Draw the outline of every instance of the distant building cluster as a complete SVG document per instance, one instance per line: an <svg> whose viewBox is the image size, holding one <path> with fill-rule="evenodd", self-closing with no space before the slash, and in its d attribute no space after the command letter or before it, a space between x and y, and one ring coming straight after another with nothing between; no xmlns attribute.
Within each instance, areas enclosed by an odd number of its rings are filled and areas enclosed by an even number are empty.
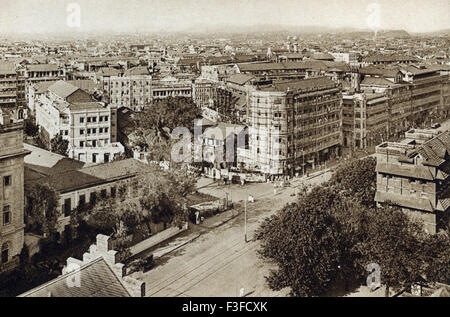
<svg viewBox="0 0 450 317"><path fill-rule="evenodd" d="M95 200L97 196L114 195L121 185L131 186L143 163L149 163L148 150L136 146L128 154L119 136L133 139L133 133L125 132L125 117L137 116L157 100L168 98L184 98L192 100L202 113L202 131L195 144L201 165L216 169L214 177L220 179L222 171L237 171L258 176L265 180L288 178L310 173L332 161L353 156L358 151L377 150L377 202L395 204L421 217L429 233L435 233L443 214L448 213L449 134L435 129L423 130L450 117L450 54L447 38L431 37L418 38L381 31L375 40L372 34L332 34L297 36L293 34L242 36L228 38L156 37L150 39L140 35L87 38L74 41L2 41L0 45L0 177L1 184L0 203L0 273L15 268L24 242L24 184L52 183L60 196L58 227L59 241L68 234L71 210L80 204ZM117 270L117 260L74 261L87 271L90 264L100 269ZM31 124L36 125L44 149L28 144L22 128L29 129ZM67 142L67 157L51 152L52 144L61 141ZM25 295L60 292L47 285ZM234 144L231 156L226 157L228 144ZM110 248L96 246L99 252L108 253ZM118 285L117 292L128 292Z"/></svg>

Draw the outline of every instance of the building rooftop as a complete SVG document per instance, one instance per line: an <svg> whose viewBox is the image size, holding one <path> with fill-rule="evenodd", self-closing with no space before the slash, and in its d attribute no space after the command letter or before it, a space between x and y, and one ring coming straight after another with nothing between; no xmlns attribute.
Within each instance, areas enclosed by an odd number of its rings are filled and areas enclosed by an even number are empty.
<svg viewBox="0 0 450 317"><path fill-rule="evenodd" d="M336 83L327 77L314 77L314 78L294 80L288 81L276 81L269 85L263 86L260 87L260 90L267 91L273 91L271 90L278 91L286 92L293 91L307 91L336 88Z"/></svg>
<svg viewBox="0 0 450 317"><path fill-rule="evenodd" d="M30 64L25 66L28 71L36 71L40 72L47 71L58 71L59 69L59 67L55 64Z"/></svg>
<svg viewBox="0 0 450 317"><path fill-rule="evenodd" d="M87 166L82 162L68 158L25 143L25 150L31 151L31 154L25 157L25 183L46 183L61 193L103 184L113 180L135 176L149 166L132 158L104 163L96 165Z"/></svg>
<svg viewBox="0 0 450 317"><path fill-rule="evenodd" d="M243 85L252 80L256 78L253 76L248 75L244 74L234 74L227 79L227 83L228 82L234 83L239 85Z"/></svg>
<svg viewBox="0 0 450 317"><path fill-rule="evenodd" d="M80 267L80 269L61 276L49 282L31 290L18 297L131 297L131 295L103 258L99 258L96 260ZM80 287L72 286L67 282L76 280L80 281Z"/></svg>
<svg viewBox="0 0 450 317"><path fill-rule="evenodd" d="M137 76L146 75L150 75L150 73L149 69L145 66L140 66L132 68L131 68L125 71L124 76Z"/></svg>
<svg viewBox="0 0 450 317"><path fill-rule="evenodd" d="M65 81L60 80L52 84L48 87L48 90L55 94L63 99L65 99L71 95L75 92L81 88L79 88Z"/></svg>

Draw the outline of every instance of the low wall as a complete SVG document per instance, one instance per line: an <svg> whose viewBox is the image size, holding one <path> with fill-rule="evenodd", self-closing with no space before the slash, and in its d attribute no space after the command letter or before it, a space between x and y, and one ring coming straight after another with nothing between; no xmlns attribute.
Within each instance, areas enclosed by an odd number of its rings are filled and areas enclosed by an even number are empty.
<svg viewBox="0 0 450 317"><path fill-rule="evenodd" d="M178 227L171 227L156 234L145 240L144 240L133 246L130 249L132 256L136 255L147 250L152 247L187 230L188 228L188 223L186 222L181 229Z"/></svg>

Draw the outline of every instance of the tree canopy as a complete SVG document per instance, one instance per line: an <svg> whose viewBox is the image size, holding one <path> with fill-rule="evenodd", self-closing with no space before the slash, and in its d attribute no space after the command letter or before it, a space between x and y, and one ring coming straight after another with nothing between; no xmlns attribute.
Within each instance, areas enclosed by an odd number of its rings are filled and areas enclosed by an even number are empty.
<svg viewBox="0 0 450 317"><path fill-rule="evenodd" d="M27 230L34 232L41 235L44 234L50 235L56 233L56 226L59 215L58 207L59 201L59 195L55 190L46 184L33 183L25 185L25 221Z"/></svg>
<svg viewBox="0 0 450 317"><path fill-rule="evenodd" d="M342 281L346 284L351 280L363 282L370 272L366 271L367 265L374 263L379 265L381 270L381 283L385 285L388 295L389 289L403 290L424 278L430 282L449 282L448 264L450 259L449 236L444 233L434 236L427 235L423 229L423 224L409 217L397 207L377 206L373 203L375 192L375 163L373 159L365 159L348 163L339 169L329 182L310 191L300 193L297 202L289 205L264 221L257 232L257 238L261 240L260 255L277 263L277 269L270 272L267 280L270 287L275 290L290 286L292 295L297 296L315 296L324 294L333 282Z"/></svg>
<svg viewBox="0 0 450 317"><path fill-rule="evenodd" d="M58 154L65 156L69 155L68 154L68 148L69 144L68 140L63 139L61 135L59 134L58 134L51 140L50 147L51 151Z"/></svg>
<svg viewBox="0 0 450 317"><path fill-rule="evenodd" d="M374 199L376 191L376 159L372 157L368 157L360 160L353 160L340 167L333 175L328 184L338 186L340 190L343 190L346 195L350 197L354 197L360 201L364 206L375 207Z"/></svg>
<svg viewBox="0 0 450 317"><path fill-rule="evenodd" d="M128 185L119 187L115 197L108 196L100 199L95 203L83 209L79 208L71 218L79 220L85 218L87 223L101 232L116 237L133 234L147 235L151 232L150 223L158 224L163 223L170 225L181 225L187 218L186 198L195 188L196 181L194 177L187 174L180 170L164 171L154 166L148 166Z"/></svg>
<svg viewBox="0 0 450 317"><path fill-rule="evenodd" d="M137 144L148 150L151 160L159 161L162 160L170 160L171 148L176 140L172 140L170 136L172 130L177 127L184 127L188 129L192 132L194 128L194 119L198 118L201 114L201 109L194 104L192 98L180 97L171 97L163 99L156 100L151 104L145 106L143 111L135 114L134 117L135 122L134 127L135 132L138 139Z"/></svg>

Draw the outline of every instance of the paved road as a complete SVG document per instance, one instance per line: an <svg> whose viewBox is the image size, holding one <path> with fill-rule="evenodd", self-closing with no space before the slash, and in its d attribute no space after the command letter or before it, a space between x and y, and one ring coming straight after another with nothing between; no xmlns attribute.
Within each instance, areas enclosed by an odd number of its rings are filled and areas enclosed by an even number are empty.
<svg viewBox="0 0 450 317"><path fill-rule="evenodd" d="M256 252L260 242L252 241L245 243L244 238L244 216L242 214L229 222L202 235L194 241L184 246L175 252L160 259L159 265L151 271L145 273L139 272L132 275L146 282L147 296L224 296L231 297L238 296L241 288L244 288L244 293L250 296L287 296L288 290L273 292L267 288L265 277L273 266L258 257ZM288 201L295 198L289 195L295 191L291 188L286 188L274 198L273 191L270 198L258 199L253 203L248 205L248 236L249 240L253 238L254 231L258 227L261 220L280 208ZM245 189L257 198L258 186L254 186Z"/></svg>
<svg viewBox="0 0 450 317"><path fill-rule="evenodd" d="M259 258L256 251L259 247L259 242L255 241L244 242L244 214L240 215L221 226L203 234L199 238L168 255L161 258L157 266L152 271L135 273L132 275L146 282L147 296L167 297L180 296L191 296L195 297L204 296L219 296L232 297L239 296L240 290L244 288L244 294L251 296L285 296L290 292L286 289L279 292L271 291L267 286L265 279L273 264ZM248 195L255 196L255 202L248 205L248 240L252 240L255 232L262 220L284 206L287 202L294 201L296 188L301 183L297 181L292 186L277 190L276 196L273 190L273 184L250 184L243 187L236 185L230 187L211 184L199 191L223 197L227 191L231 191L234 202L243 199ZM331 173L328 173L306 181L311 184L317 184L329 179Z"/></svg>

